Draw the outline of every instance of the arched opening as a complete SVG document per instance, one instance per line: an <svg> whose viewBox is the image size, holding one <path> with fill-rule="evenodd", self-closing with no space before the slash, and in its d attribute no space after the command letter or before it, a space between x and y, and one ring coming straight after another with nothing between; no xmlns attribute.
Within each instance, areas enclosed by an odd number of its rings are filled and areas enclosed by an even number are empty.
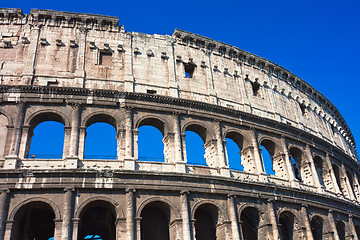
<svg viewBox="0 0 360 240"><path fill-rule="evenodd" d="M345 226L344 222L339 220L339 221L336 222L336 228L338 235L339 239L341 240L345 240L345 235L346 233Z"/></svg>
<svg viewBox="0 0 360 240"><path fill-rule="evenodd" d="M338 186L340 191L342 192L342 188L340 180L340 173L339 168L336 164L332 164L333 171L336 179L336 182Z"/></svg>
<svg viewBox="0 0 360 240"><path fill-rule="evenodd" d="M302 151L297 148L292 147L289 152L290 156L291 163L295 178L301 182L303 181L302 177L302 173L301 168L302 160L303 156Z"/></svg>
<svg viewBox="0 0 360 240"><path fill-rule="evenodd" d="M260 144L261 153L264 166L265 170L266 173L270 175L283 175L279 173L281 172L277 172L276 164L277 162L279 166L280 161L279 157L279 153L275 143L269 140L263 140Z"/></svg>
<svg viewBox="0 0 360 240"><path fill-rule="evenodd" d="M84 153L84 159L117 159L117 138L116 130L114 126L108 123L102 122L96 122L86 127L86 133Z"/></svg>
<svg viewBox="0 0 360 240"><path fill-rule="evenodd" d="M230 132L226 134L226 151L228 162L229 168L233 170L243 171L247 169L243 166L247 166L246 161L251 161L251 156L250 149L245 149L248 144L242 135L238 133L234 132Z"/></svg>
<svg viewBox="0 0 360 240"><path fill-rule="evenodd" d="M311 220L310 225L311 225L311 229L314 240L322 240L323 238L323 220L322 218L318 216L314 216Z"/></svg>
<svg viewBox="0 0 360 240"><path fill-rule="evenodd" d="M244 169L243 164L242 166L241 152L238 146L233 140L229 138L225 138L226 142L226 147L228 160L229 168L233 170L243 171Z"/></svg>
<svg viewBox="0 0 360 240"><path fill-rule="evenodd" d="M47 240L54 237L55 222L54 224L55 215L53 210L49 204L42 202L31 202L21 207L15 215L14 220L11 237L12 240Z"/></svg>
<svg viewBox="0 0 360 240"><path fill-rule="evenodd" d="M5 153L5 148L7 141L7 129L8 121L5 115L0 114L0 158L4 157Z"/></svg>
<svg viewBox="0 0 360 240"><path fill-rule="evenodd" d="M138 160L143 161L164 162L164 149L163 136L160 130L159 130L155 127L147 125L145 127L145 125L138 128L139 132L138 137Z"/></svg>
<svg viewBox="0 0 360 240"><path fill-rule="evenodd" d="M280 230L281 239L284 240L293 240L294 222L294 215L290 212L286 211L281 213L279 218Z"/></svg>
<svg viewBox="0 0 360 240"><path fill-rule="evenodd" d="M191 125L186 128L185 135L185 140L187 159L187 163L189 164L207 166L207 164L205 154L205 148L204 146L206 142L206 129L203 127L199 125Z"/></svg>
<svg viewBox="0 0 360 240"><path fill-rule="evenodd" d="M353 195L354 193L354 184L353 175L349 172L347 170L346 174L348 178L350 186L350 190L352 193Z"/></svg>
<svg viewBox="0 0 360 240"><path fill-rule="evenodd" d="M116 236L116 229L115 225L116 213L113 205L105 201L98 200L90 203L84 207L80 214L79 228L78 233L78 240L91 239L97 239L96 236L99 236L98 239L107 240L115 240Z"/></svg>
<svg viewBox="0 0 360 240"><path fill-rule="evenodd" d="M325 187L324 180L323 171L324 173L323 168L323 162L322 158L321 158L317 156L315 156L314 159L314 163L318 177L320 184L324 187Z"/></svg>
<svg viewBox="0 0 360 240"><path fill-rule="evenodd" d="M29 138L30 138L32 134L31 142L30 147L28 155L28 158L45 159L62 159L63 155L64 135L65 135L63 123L55 121L45 121L38 124L34 129L30 129Z"/></svg>
<svg viewBox="0 0 360 240"><path fill-rule="evenodd" d="M195 210L195 236L196 240L214 240L217 238L216 231L216 226L218 218L218 211L217 207L211 204L204 204Z"/></svg>
<svg viewBox="0 0 360 240"><path fill-rule="evenodd" d="M247 207L242 211L240 219L241 219L241 226L242 230L243 240L257 240L258 238L259 217L259 214L257 209L253 207Z"/></svg>
<svg viewBox="0 0 360 240"><path fill-rule="evenodd" d="M141 222L140 226L141 236L141 240L169 240L169 231L170 213L170 209L168 205L162 202L152 202L145 206L141 213Z"/></svg>

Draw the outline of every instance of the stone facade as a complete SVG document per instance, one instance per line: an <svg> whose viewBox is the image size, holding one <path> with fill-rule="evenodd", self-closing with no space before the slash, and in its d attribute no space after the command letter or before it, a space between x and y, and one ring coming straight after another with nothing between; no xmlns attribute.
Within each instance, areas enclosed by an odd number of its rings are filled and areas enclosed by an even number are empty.
<svg viewBox="0 0 360 240"><path fill-rule="evenodd" d="M88 234L100 234L103 239L234 239L360 239L360 177L354 139L348 126L335 106L313 87L287 70L265 59L229 45L177 29L172 36L154 35L125 31L114 17L41 10L32 10L28 16L18 9L0 9L0 129L1 192L0 199L0 239L63 239L82 240ZM43 121L57 121L64 125L65 133L62 159L35 159L28 156L34 128ZM111 124L117 131L117 160L101 160L84 159L86 128L97 121ZM164 147L164 162L145 162L138 159L138 129L145 125L154 126L162 132ZM206 167L187 164L185 131L192 131L198 134L204 142ZM231 139L240 147L243 172L229 168L225 138ZM275 175L266 174L261 147L270 153ZM161 229L157 236L152 235L152 228ZM47 216L40 221L36 215Z"/></svg>

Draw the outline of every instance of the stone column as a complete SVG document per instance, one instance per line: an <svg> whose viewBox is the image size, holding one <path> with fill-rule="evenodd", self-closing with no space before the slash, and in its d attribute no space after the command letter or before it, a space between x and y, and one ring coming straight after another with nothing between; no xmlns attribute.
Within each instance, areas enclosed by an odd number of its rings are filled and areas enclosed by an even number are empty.
<svg viewBox="0 0 360 240"><path fill-rule="evenodd" d="M191 235L192 237L190 226L190 221L189 212L188 199L189 191L182 191L180 192L181 208L182 226L183 234L182 234L184 240L190 240L192 239Z"/></svg>
<svg viewBox="0 0 360 240"><path fill-rule="evenodd" d="M72 219L73 225L73 229L72 240L78 240L78 226L80 219L78 218L74 218ZM70 237L69 239L71 239Z"/></svg>
<svg viewBox="0 0 360 240"><path fill-rule="evenodd" d="M217 150L218 158L218 162L217 164L220 169L220 173L222 176L226 176L230 177L230 172L229 167L226 161L224 153L224 147L222 137L221 124L219 120L215 120L214 122L214 126L216 141Z"/></svg>
<svg viewBox="0 0 360 240"><path fill-rule="evenodd" d="M64 189L65 195L64 193L63 218L62 231L61 238L62 240L66 240L71 239L72 229L72 223L71 221L73 214L74 192L76 190L73 188L66 188Z"/></svg>
<svg viewBox="0 0 360 240"><path fill-rule="evenodd" d="M139 217L137 217L135 218L136 224L136 235L134 239L141 240L141 219L143 218Z"/></svg>
<svg viewBox="0 0 360 240"><path fill-rule="evenodd" d="M187 161L187 156L186 147L186 143L185 139L186 135L185 133L181 133L180 135L182 146L181 144L183 156L183 160L185 163L186 165Z"/></svg>
<svg viewBox="0 0 360 240"><path fill-rule="evenodd" d="M26 105L24 102L20 102L17 106L17 116L13 133L11 144L10 155L5 157L5 161L4 166L5 169L15 169L17 166L17 162L20 148L22 133L22 127L24 123L25 113L26 109Z"/></svg>
<svg viewBox="0 0 360 240"><path fill-rule="evenodd" d="M10 191L6 189L7 190L2 190L0 196L0 240L4 240L4 235L6 223L5 223L7 218L8 208L8 196Z"/></svg>
<svg viewBox="0 0 360 240"><path fill-rule="evenodd" d="M134 193L137 191L134 189L127 189L125 190L126 194L126 226L127 238L128 240L132 240L135 239L135 208L134 203L135 205L134 197Z"/></svg>
<svg viewBox="0 0 360 240"><path fill-rule="evenodd" d="M125 151L124 168L130 170L135 170L135 166L134 151L133 132L133 113L132 115L133 108L129 107L126 107L125 110Z"/></svg>
<svg viewBox="0 0 360 240"><path fill-rule="evenodd" d="M2 239L6 240L11 239L12 228L13 226L13 221L6 221L5 224L5 231L4 238Z"/></svg>
<svg viewBox="0 0 360 240"><path fill-rule="evenodd" d="M78 158L79 138L80 117L81 106L78 104L71 103L72 108L71 121L71 127L69 156L66 159L66 168L77 168L79 157Z"/></svg>
<svg viewBox="0 0 360 240"><path fill-rule="evenodd" d="M55 224L54 233L54 240L58 240L62 239L62 228L64 225L63 221L60 219L54 219L54 226Z"/></svg>
<svg viewBox="0 0 360 240"><path fill-rule="evenodd" d="M178 113L174 113L173 115L174 133L175 158L176 170L177 172L181 172L185 173L186 171L186 162L184 161L182 147L182 142L180 130L179 115Z"/></svg>
<svg viewBox="0 0 360 240"><path fill-rule="evenodd" d="M272 226L272 230L273 240L279 240L280 238L278 227L278 223L276 215L274 208L274 200L272 199L268 199L267 204L267 210L269 215L270 222Z"/></svg>
<svg viewBox="0 0 360 240"><path fill-rule="evenodd" d="M283 150L285 156L284 163L287 170L288 175L288 179L292 184L293 187L298 187L298 182L295 177L291 161L290 160L290 154L289 154L287 142L285 136L282 136L281 139Z"/></svg>
<svg viewBox="0 0 360 240"><path fill-rule="evenodd" d="M353 217L350 213L349 218L349 225L351 232L351 233L353 236L353 240L359 240L358 236L357 235L353 220Z"/></svg>
<svg viewBox="0 0 360 240"><path fill-rule="evenodd" d="M230 194L228 195L227 196L227 200L228 212L230 219L231 223L232 237L233 240L239 240L241 239L239 229L237 217L237 209L235 204L235 200L236 196L234 195Z"/></svg>
<svg viewBox="0 0 360 240"><path fill-rule="evenodd" d="M251 128L251 140L254 152L253 156L254 156L255 163L256 167L256 174L259 174L259 180L262 181L267 182L267 179L266 174L264 170L264 166L260 152L257 136L256 131L254 128Z"/></svg>
<svg viewBox="0 0 360 240"><path fill-rule="evenodd" d="M337 231L336 224L334 219L332 210L329 210L328 215L330 226L333 231L333 239L336 240L340 240L339 237L339 235Z"/></svg>
<svg viewBox="0 0 360 240"><path fill-rule="evenodd" d="M304 225L306 232L306 239L311 240L313 240L313 237L310 224L308 215L307 210L307 206L306 204L302 204L301 209L301 214Z"/></svg>

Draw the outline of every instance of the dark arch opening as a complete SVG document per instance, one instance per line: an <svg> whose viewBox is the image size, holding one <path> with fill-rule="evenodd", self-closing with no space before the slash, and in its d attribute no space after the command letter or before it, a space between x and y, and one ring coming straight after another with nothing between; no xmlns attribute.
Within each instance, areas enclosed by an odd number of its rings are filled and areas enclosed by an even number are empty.
<svg viewBox="0 0 360 240"><path fill-rule="evenodd" d="M141 222L140 226L141 230L141 240L169 240L169 232L170 212L170 208L165 203L159 202L153 202L145 206L141 213Z"/></svg>
<svg viewBox="0 0 360 240"><path fill-rule="evenodd" d="M279 218L280 230L281 239L284 240L293 240L294 219L294 217L292 213L287 211L282 213L281 213Z"/></svg>
<svg viewBox="0 0 360 240"><path fill-rule="evenodd" d="M11 237L12 240L47 240L54 236L55 222L54 224L55 215L53 210L49 204L42 202L31 202L21 207L15 215L14 220Z"/></svg>
<svg viewBox="0 0 360 240"><path fill-rule="evenodd" d="M274 161L274 157L277 152L277 149L275 143L269 140L263 140L260 144L261 153L264 166L265 170L266 173L270 175L275 175L276 173L274 170L274 165L273 167Z"/></svg>
<svg viewBox="0 0 360 240"><path fill-rule="evenodd" d="M359 240L360 238L360 226L359 225L355 225L355 231L358 238Z"/></svg>
<svg viewBox="0 0 360 240"><path fill-rule="evenodd" d="M84 159L117 159L117 136L115 127L112 124L103 122L96 121L87 127L86 132L85 144L84 153Z"/></svg>
<svg viewBox="0 0 360 240"><path fill-rule="evenodd" d="M245 240L257 240L258 238L259 217L259 214L257 209L253 207L247 207L242 211L240 220L241 219L242 225L241 223L243 238Z"/></svg>
<svg viewBox="0 0 360 240"><path fill-rule="evenodd" d="M195 210L195 236L196 240L214 240L217 238L216 233L216 227L218 216L218 208L210 204L204 204Z"/></svg>
<svg viewBox="0 0 360 240"><path fill-rule="evenodd" d="M78 240L83 240L87 237L92 236L99 236L103 240L115 240L116 236L116 229L115 225L116 213L113 205L105 201L98 200L88 204L81 212L80 217L78 235Z"/></svg>
<svg viewBox="0 0 360 240"><path fill-rule="evenodd" d="M138 160L143 161L164 162L164 149L163 136L161 130L160 130L156 127L148 125L142 125L142 126L138 128L139 132L138 137Z"/></svg>
<svg viewBox="0 0 360 240"><path fill-rule="evenodd" d="M345 240L345 236L346 232L345 229L345 225L343 221L337 221L336 225L336 229L340 240Z"/></svg>
<svg viewBox="0 0 360 240"><path fill-rule="evenodd" d="M339 168L336 164L332 164L333 171L336 179L336 182L341 192L342 192L342 189L340 179L340 175Z"/></svg>
<svg viewBox="0 0 360 240"><path fill-rule="evenodd" d="M29 145L30 147L28 153L28 158L47 159L61 159L63 156L64 134L65 135L64 129L64 125L60 122L54 121L45 121L40 123L32 129L29 133Z"/></svg>
<svg viewBox="0 0 360 240"><path fill-rule="evenodd" d="M321 217L317 216L316 216L312 218L310 223L311 227L311 229L314 240L322 240L323 238L323 219Z"/></svg>

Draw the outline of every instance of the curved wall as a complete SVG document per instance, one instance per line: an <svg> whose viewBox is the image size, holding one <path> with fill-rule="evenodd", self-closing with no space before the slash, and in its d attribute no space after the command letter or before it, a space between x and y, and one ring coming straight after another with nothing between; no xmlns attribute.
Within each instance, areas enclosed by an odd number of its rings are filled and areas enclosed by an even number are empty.
<svg viewBox="0 0 360 240"><path fill-rule="evenodd" d="M257 56L231 46L176 29L173 36L152 35L125 32L122 26L118 28L118 19L113 17L40 10L32 10L30 15L25 15L18 9L0 9L1 44L0 127L1 192L0 197L0 239L29 239L33 235L40 236L31 222L39 224L57 239L82 239L93 230L105 239L145 239L153 234L148 229L163 227L161 239L317 239L360 239L360 176L353 136L336 108L324 97L305 82L279 66ZM37 125L45 121L57 121L64 125L64 144L62 159L38 159L29 155L33 131ZM115 128L117 135L117 155L115 160L84 158L86 129L95 122L109 123ZM138 140L139 128L144 125L154 126L162 132L164 147L164 162L139 161L138 152ZM206 166L188 164L186 150L185 131L192 131L198 134L204 142ZM226 138L233 140L241 150L242 172L230 168L226 146ZM262 149L269 151L274 174L266 174ZM40 213L54 220L50 225L31 217ZM154 212L161 216L155 222L162 222L159 226L146 219ZM97 224L87 221L90 215ZM210 224L199 219L210 219Z"/></svg>

